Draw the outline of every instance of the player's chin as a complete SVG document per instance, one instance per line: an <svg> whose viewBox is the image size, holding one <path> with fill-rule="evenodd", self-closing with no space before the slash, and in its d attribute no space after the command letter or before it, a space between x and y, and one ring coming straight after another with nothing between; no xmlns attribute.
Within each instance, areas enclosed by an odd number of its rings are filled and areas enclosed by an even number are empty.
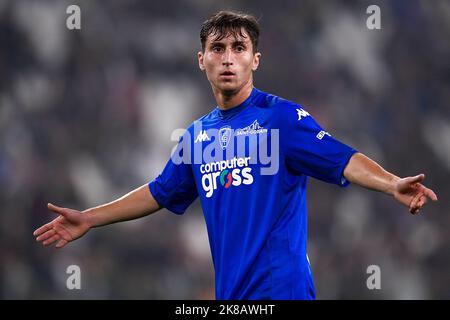
<svg viewBox="0 0 450 320"><path fill-rule="evenodd" d="M236 81L228 80L222 80L224 81L219 81L219 85L217 86L222 90L220 91L229 92L235 92L238 88L239 87Z"/></svg>
<svg viewBox="0 0 450 320"><path fill-rule="evenodd" d="M219 78L217 82L221 85L228 86L233 86L237 85L237 82L235 78L231 77L229 78Z"/></svg>

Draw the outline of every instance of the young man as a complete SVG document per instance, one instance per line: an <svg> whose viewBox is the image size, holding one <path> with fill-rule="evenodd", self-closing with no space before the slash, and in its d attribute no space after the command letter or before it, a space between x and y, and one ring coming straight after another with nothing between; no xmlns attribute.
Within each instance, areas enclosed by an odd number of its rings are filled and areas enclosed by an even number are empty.
<svg viewBox="0 0 450 320"><path fill-rule="evenodd" d="M261 55L257 50L259 31L258 23L253 16L231 12L219 12L203 23L200 35L203 50L198 53L199 68L206 73L218 106L208 114L193 123L180 140L178 148L159 177L117 200L82 212L49 204L48 208L60 216L36 230L33 234L45 245L56 243L58 249L88 232L91 228L142 217L155 212L163 207L177 214L183 214L188 206L199 196L203 208L215 271L216 299L315 299L315 290L307 254L307 218L306 191L307 175L342 187L352 183L391 195L415 214L427 203L427 199L437 200L435 193L421 184L424 174L413 177L400 178L388 172L363 154L335 139L318 125L307 111L297 104L258 90L253 86L253 73L258 67Z"/></svg>

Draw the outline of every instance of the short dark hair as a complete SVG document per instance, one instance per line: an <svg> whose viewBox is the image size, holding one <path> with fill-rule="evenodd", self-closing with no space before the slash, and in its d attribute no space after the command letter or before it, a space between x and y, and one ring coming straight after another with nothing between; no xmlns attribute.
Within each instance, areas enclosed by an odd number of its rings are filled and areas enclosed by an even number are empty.
<svg viewBox="0 0 450 320"><path fill-rule="evenodd" d="M238 34L243 37L242 30L243 27L249 35L251 41L253 46L253 52L257 52L260 29L256 18L252 15L244 13L231 11L219 11L213 15L203 23L200 33L200 38L202 46L202 50L204 51L207 38L210 34L217 35L216 40L220 40L229 35L237 36Z"/></svg>

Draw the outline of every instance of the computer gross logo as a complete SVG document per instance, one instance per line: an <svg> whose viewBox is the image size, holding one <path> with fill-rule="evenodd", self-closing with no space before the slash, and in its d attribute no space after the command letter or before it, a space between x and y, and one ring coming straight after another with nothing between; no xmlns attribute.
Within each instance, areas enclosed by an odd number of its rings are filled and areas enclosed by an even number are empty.
<svg viewBox="0 0 450 320"><path fill-rule="evenodd" d="M249 164L250 157L240 158L235 157L231 159L203 164L199 167L202 174L202 188L206 193L206 197L208 198L212 197L213 193L218 188L219 184L226 189L230 188L232 186L240 186L241 184L250 185L253 183L254 179L251 173L252 169L248 166Z"/></svg>

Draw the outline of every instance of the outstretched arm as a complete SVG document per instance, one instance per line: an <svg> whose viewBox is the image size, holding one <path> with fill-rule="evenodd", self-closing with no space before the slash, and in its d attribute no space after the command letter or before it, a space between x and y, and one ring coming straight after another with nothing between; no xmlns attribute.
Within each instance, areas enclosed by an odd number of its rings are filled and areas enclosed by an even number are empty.
<svg viewBox="0 0 450 320"><path fill-rule="evenodd" d="M150 192L147 183L120 198L112 202L103 205L88 209L83 212L67 208L62 208L49 203L48 208L59 216L50 222L35 230L33 234L36 238L36 240L46 246L56 242L56 248L64 247L66 244L79 238L85 234L92 228L123 221L135 219L148 215L157 211L161 208Z"/></svg>
<svg viewBox="0 0 450 320"><path fill-rule="evenodd" d="M356 153L351 158L344 171L344 177L351 182L372 190L379 191L392 196L398 201L408 207L410 213L415 214L419 212L422 207L426 204L429 199L437 202L437 195L430 189L420 183L425 179L424 173L413 177L400 178L388 172L375 162L366 156L360 153Z"/></svg>

